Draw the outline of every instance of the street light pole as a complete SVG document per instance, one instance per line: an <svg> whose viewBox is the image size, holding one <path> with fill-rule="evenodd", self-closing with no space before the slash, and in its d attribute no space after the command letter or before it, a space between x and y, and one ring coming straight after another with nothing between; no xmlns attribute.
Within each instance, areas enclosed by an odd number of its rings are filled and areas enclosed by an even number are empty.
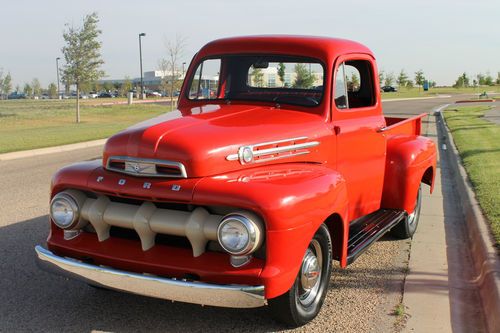
<svg viewBox="0 0 500 333"><path fill-rule="evenodd" d="M57 57L56 60L56 65L57 81L57 90L58 88L57 93L59 99L60 97L60 86L59 71L59 67L58 62L60 59L60 57Z"/></svg>
<svg viewBox="0 0 500 333"><path fill-rule="evenodd" d="M144 33L140 33L139 36L139 42L140 60L140 66L141 84L141 94L140 98L143 99L144 99L144 89L143 76L142 57L142 50L141 37L143 37L147 35Z"/></svg>

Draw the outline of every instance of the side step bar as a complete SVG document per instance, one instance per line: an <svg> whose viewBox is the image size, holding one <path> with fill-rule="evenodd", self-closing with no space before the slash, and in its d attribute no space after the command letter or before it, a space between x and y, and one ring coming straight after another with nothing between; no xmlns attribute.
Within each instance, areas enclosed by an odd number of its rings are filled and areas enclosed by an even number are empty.
<svg viewBox="0 0 500 333"><path fill-rule="evenodd" d="M386 209L380 209L380 210L360 218L355 221L351 222L349 230L348 250L347 257L347 264L352 264L359 255L370 247L373 243L379 239L402 219L406 215L405 211Z"/></svg>

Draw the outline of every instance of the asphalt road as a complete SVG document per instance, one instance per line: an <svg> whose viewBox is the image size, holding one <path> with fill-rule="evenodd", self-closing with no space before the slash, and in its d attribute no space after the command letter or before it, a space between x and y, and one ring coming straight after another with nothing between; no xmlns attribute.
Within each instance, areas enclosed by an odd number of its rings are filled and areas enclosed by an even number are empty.
<svg viewBox="0 0 500 333"><path fill-rule="evenodd" d="M102 147L97 147L22 159L0 162L0 332L40 331L51 332L79 332L102 331L133 332L142 331L158 332L237 331L267 332L283 330L281 326L268 316L265 308L247 310L218 308L171 302L122 293L94 289L82 283L51 275L39 270L35 264L33 246L44 243L48 230L47 219L50 177L57 169L70 163L99 157ZM392 313L394 308L400 301L411 241L396 240L386 236L345 270L335 269L332 276L328 297L318 318L307 326L296 331L388 332L396 330L394 326L397 319ZM384 104L385 113L393 115L411 115L430 111L438 105L449 103L451 99L431 99L425 100L388 102Z"/></svg>

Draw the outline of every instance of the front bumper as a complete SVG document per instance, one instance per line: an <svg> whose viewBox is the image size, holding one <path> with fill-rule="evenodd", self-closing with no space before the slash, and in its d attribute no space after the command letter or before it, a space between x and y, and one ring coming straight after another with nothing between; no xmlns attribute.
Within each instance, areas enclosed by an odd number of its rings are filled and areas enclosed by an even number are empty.
<svg viewBox="0 0 500 333"><path fill-rule="evenodd" d="M87 264L77 260L58 256L41 246L36 246L35 250L37 254L37 264L44 270L83 281L90 284L151 297L197 304L237 308L253 308L267 305L264 296L264 286L226 285L220 285L172 279L124 271L111 268Z"/></svg>

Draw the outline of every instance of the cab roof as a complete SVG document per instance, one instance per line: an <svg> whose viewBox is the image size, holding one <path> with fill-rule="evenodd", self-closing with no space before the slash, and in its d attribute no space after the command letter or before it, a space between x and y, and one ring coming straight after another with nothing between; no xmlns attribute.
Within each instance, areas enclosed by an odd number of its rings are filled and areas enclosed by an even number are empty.
<svg viewBox="0 0 500 333"><path fill-rule="evenodd" d="M249 54L258 53L281 54L303 56L317 58L326 62L332 61L340 55L352 53L358 53L367 54L374 58L373 54L370 49L360 43L345 39L325 37L313 36L277 35L259 35L253 36L234 37L219 39L206 44L198 53L197 58L203 58L211 56L229 54Z"/></svg>

